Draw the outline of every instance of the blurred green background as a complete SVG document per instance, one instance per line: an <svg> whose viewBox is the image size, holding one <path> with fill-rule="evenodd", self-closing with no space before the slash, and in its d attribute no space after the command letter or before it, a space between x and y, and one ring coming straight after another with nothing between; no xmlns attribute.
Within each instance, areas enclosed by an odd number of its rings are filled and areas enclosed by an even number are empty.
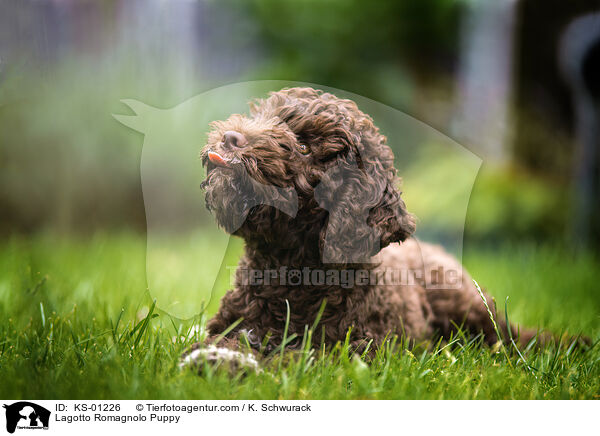
<svg viewBox="0 0 600 436"><path fill-rule="evenodd" d="M443 244L459 255L471 274L494 296L502 314L505 303L512 321L524 326L546 328L556 333L585 334L597 342L600 329L600 212L599 152L600 146L600 24L598 0L383 0L375 2L318 0L0 0L0 379L0 397L35 398L598 398L598 349L585 353L529 350L524 358L540 372L532 374L514 357L514 367L499 354L476 347L451 359L439 352L419 359L398 353L357 378L353 368L321 358L312 370L283 369L288 375L198 377L179 371L177 364L183 350L204 335L203 322L215 312L243 246L239 239L225 237L202 206L202 169L195 159L211 119L227 116L232 107L245 108L247 94L259 97L285 83L311 83L353 98L374 117L394 149L408 208L418 214L418 236ZM112 114L133 115L140 108L178 109L184 106L204 110L187 112L186 133L179 132L177 116L167 123L148 121L147 125L161 128L160 142L118 122ZM207 312L191 320L177 320L164 304L152 305L159 289L168 301ZM184 143L190 155L169 155L169 148L183 137L193 139ZM157 177L143 185L144 167ZM256 85L260 95L241 92ZM149 208L150 194L161 201Z"/></svg>
<svg viewBox="0 0 600 436"><path fill-rule="evenodd" d="M409 114L458 141L484 160L475 188L467 217L466 238L471 242L534 241L570 242L581 228L574 228L577 158L576 115L570 87L559 71L558 49L560 36L575 17L595 11L596 1L546 2L529 0L514 2L435 0L373 2L345 1L172 1L30 1L7 0L0 3L0 232L28 234L43 231L90 234L100 229L146 231L139 171L142 136L117 124L110 114L124 112L120 99L133 98L159 108L171 107L193 96L216 87L249 80L276 79L309 82L340 89L372 99ZM584 215L584 245L598 248L597 206ZM591 193L585 193L585 203L597 203L597 169ZM443 162L434 162L443 173Z"/></svg>
<svg viewBox="0 0 600 436"><path fill-rule="evenodd" d="M597 10L597 1L505 1L412 0L375 2L298 0L206 1L60 1L6 0L0 3L0 234L3 238L24 240L39 234L98 242L98 233L106 238L125 232L144 238L147 224L139 172L143 135L121 125L111 115L129 113L119 100L134 99L159 108L169 108L211 89L240 82L266 79L307 82L347 91L404 112L459 143L483 160L475 182L466 216L440 212L440 205L452 205L463 192L454 192L451 184L462 177L453 161L441 154L414 160L407 169L398 161L406 182L403 188L409 208L419 211L419 219L433 224L437 240L464 232L465 250L516 245L549 245L554 250L597 252L600 242L598 219L598 153L591 160L582 156L574 87L561 71L559 55L562 36L573 19ZM211 218L198 222L178 222L176 226L216 228ZM597 88L589 87L590 99L598 102ZM170 210L172 216L186 217L186 210ZM443 203L433 201L442 191ZM597 65L597 53L591 59Z"/></svg>

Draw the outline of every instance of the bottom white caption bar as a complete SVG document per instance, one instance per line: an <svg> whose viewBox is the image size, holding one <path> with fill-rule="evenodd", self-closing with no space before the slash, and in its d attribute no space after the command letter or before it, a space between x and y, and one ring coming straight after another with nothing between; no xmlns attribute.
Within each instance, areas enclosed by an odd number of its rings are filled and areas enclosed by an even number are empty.
<svg viewBox="0 0 600 436"><path fill-rule="evenodd" d="M3 400L4 412L0 422L7 432L26 436L33 430L47 430L46 434L69 435L113 435L139 433L160 435L173 431L200 434L217 431L221 434L259 435L279 434L292 435L333 431L340 434L368 434L374 431L391 431L395 434L420 434L467 435L472 434L505 435L509 432L518 434L548 432L552 434L575 434L593 429L599 403L594 401L333 401L269 401L259 400L237 401L166 401L142 400L120 401L85 401Z"/></svg>

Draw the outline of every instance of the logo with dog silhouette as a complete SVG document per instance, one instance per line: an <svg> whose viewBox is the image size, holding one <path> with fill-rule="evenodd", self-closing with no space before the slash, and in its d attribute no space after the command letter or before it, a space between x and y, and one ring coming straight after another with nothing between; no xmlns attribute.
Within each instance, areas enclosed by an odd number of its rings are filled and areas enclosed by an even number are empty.
<svg viewBox="0 0 600 436"><path fill-rule="evenodd" d="M6 410L6 429L10 434L14 433L16 429L48 429L51 412L43 407L31 402L22 401L7 405L2 405Z"/></svg>

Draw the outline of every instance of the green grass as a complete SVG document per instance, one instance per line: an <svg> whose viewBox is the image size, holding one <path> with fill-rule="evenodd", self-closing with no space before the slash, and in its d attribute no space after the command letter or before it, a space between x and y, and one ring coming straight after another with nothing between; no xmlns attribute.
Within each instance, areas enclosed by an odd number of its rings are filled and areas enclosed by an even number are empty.
<svg viewBox="0 0 600 436"><path fill-rule="evenodd" d="M84 239L51 237L13 238L0 244L0 398L74 398L269 399L353 399L370 398L403 399L526 399L597 398L600 391L599 346L587 351L551 348L541 351L526 350L522 358L509 349L507 354L481 346L477 340L409 352L388 342L369 365L349 355L343 343L329 352L318 348L311 352L277 355L261 374L231 376L224 371L207 371L201 376L178 368L179 355L203 333L185 337L193 322L178 322L152 306L145 279L145 239L129 233ZM597 287L600 277L597 259L590 256L573 256L549 247L505 247L495 250L467 249L465 261L473 276L496 298L497 305L503 313L506 296L511 320L530 326L545 326L557 332L584 333L597 340L600 334L600 297Z"/></svg>

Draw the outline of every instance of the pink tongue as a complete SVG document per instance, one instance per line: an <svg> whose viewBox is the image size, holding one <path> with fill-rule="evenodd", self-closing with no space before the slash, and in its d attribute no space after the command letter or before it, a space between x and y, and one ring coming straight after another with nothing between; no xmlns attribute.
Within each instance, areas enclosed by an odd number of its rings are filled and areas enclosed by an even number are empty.
<svg viewBox="0 0 600 436"><path fill-rule="evenodd" d="M229 167L229 160L226 159L219 154L215 152L208 152L208 157L210 161L214 164L218 166L225 167Z"/></svg>

